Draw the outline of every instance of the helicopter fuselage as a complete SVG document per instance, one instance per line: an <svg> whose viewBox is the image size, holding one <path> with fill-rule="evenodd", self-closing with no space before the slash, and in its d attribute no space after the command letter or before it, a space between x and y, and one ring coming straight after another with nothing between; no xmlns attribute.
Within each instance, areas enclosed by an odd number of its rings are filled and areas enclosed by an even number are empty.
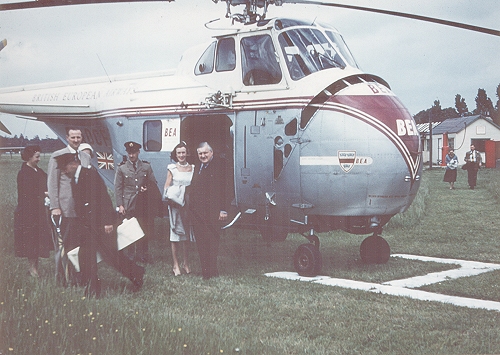
<svg viewBox="0 0 500 355"><path fill-rule="evenodd" d="M27 86L0 90L0 112L42 120L64 141L68 127L80 128L85 141L92 145L96 153L94 164L111 187L114 177L114 168L126 155L124 143L131 140L142 143L141 159L151 162L161 190L165 179L171 150L182 140L190 146L192 163L196 160L195 149L200 142L209 141L215 153L228 159L232 184L227 188L235 209L249 216L254 224L273 223L287 230L292 226L322 230L342 229L354 233L368 233L381 227L394 215L407 209L417 193L422 168L420 139L413 117L381 78L361 72L339 33L332 28L290 19L271 19L216 37L209 45L186 52L176 71Z"/></svg>

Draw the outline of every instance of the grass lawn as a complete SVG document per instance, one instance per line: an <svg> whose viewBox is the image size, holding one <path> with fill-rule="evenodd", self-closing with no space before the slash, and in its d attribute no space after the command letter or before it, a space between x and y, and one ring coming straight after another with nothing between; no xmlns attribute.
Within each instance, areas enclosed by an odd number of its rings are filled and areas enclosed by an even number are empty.
<svg viewBox="0 0 500 355"><path fill-rule="evenodd" d="M174 277L171 271L171 253L164 219L156 219L156 238L150 244L154 262L148 266L143 290L132 294L130 282L104 264L99 269L104 295L100 300L83 298L83 289L58 287L53 280L53 259L41 259L39 280L27 275L28 260L13 257L13 212L17 203L15 178L21 163L18 157L0 156L0 228L0 354L42 355L89 354L99 355L178 354L487 354L500 353L500 313L327 286L264 277L264 272L293 271L292 259L295 249L307 240L298 234L290 235L286 241L268 246L255 231L232 229L226 231L221 241L219 260L220 278L204 281L197 275ZM449 190L447 183L442 182L444 171L438 168L423 173L422 186L415 202L407 212L392 219L382 234L392 247L390 252L500 263L500 170L480 170L477 190L468 190L466 173L460 169L455 191ZM320 235L324 275L378 283L448 269L454 266L393 258L385 265L362 265L359 255L359 246L364 237L336 231ZM447 281L422 288L428 291L474 298L500 301L500 270L476 276ZM198 255L193 245L191 255L194 272L199 270ZM46 167L47 157L40 166Z"/></svg>

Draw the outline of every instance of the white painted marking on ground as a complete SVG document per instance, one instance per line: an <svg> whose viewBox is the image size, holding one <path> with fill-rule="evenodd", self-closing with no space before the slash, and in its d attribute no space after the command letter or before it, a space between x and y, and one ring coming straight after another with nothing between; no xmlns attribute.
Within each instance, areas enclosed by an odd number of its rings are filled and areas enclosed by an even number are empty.
<svg viewBox="0 0 500 355"><path fill-rule="evenodd" d="M472 276L491 271L500 269L500 264L495 264L453 259L447 259L401 254L396 254L391 257L398 257L408 259L424 261L431 261L442 263L460 265L459 269L448 270L400 280L389 281L382 284L373 283L343 279L333 278L326 276L304 277L292 272L278 272L265 274L266 276L298 281L305 281L330 286L334 286L390 295L406 297L419 300L440 302L463 307L500 311L500 302L453 296L446 295L413 289L415 288L456 278Z"/></svg>
<svg viewBox="0 0 500 355"><path fill-rule="evenodd" d="M429 261L441 263L460 265L460 268L438 272L420 276L399 280L389 281L382 284L386 285L412 288L416 288L448 280L462 277L475 276L487 272L500 269L500 264L485 263L472 261L453 259L447 259L412 255L400 254L395 254L391 256L414 260Z"/></svg>

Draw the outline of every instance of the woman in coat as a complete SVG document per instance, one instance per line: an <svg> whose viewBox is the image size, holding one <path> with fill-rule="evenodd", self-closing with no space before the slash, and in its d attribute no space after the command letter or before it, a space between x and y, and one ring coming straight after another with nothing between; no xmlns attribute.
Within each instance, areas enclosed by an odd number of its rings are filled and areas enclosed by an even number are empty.
<svg viewBox="0 0 500 355"><path fill-rule="evenodd" d="M27 257L29 262L29 272L31 276L38 277L38 263L39 257L48 258L50 251L53 246L51 239L51 233L48 221L48 216L44 201L47 194L47 175L38 165L40 158L40 146L28 146L22 151L21 156L24 162L17 176L18 204L14 214L14 223L15 255L18 257Z"/></svg>
<svg viewBox="0 0 500 355"><path fill-rule="evenodd" d="M458 159L456 155L454 154L454 150L450 150L448 154L446 155L445 159L446 167L445 174L443 180L444 182L448 182L450 185L450 189L454 189L454 184L456 181L457 175Z"/></svg>

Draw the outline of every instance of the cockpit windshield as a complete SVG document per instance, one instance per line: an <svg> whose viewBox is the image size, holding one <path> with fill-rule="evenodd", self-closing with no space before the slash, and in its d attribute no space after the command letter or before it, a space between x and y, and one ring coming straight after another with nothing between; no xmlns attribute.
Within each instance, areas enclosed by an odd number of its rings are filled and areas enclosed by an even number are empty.
<svg viewBox="0 0 500 355"><path fill-rule="evenodd" d="M312 73L326 69L333 68L345 68L346 64L357 67L355 62L340 36L330 31L326 31L327 37L322 31L312 28L296 28L282 32L278 37L279 41L290 75L293 80L298 80Z"/></svg>

